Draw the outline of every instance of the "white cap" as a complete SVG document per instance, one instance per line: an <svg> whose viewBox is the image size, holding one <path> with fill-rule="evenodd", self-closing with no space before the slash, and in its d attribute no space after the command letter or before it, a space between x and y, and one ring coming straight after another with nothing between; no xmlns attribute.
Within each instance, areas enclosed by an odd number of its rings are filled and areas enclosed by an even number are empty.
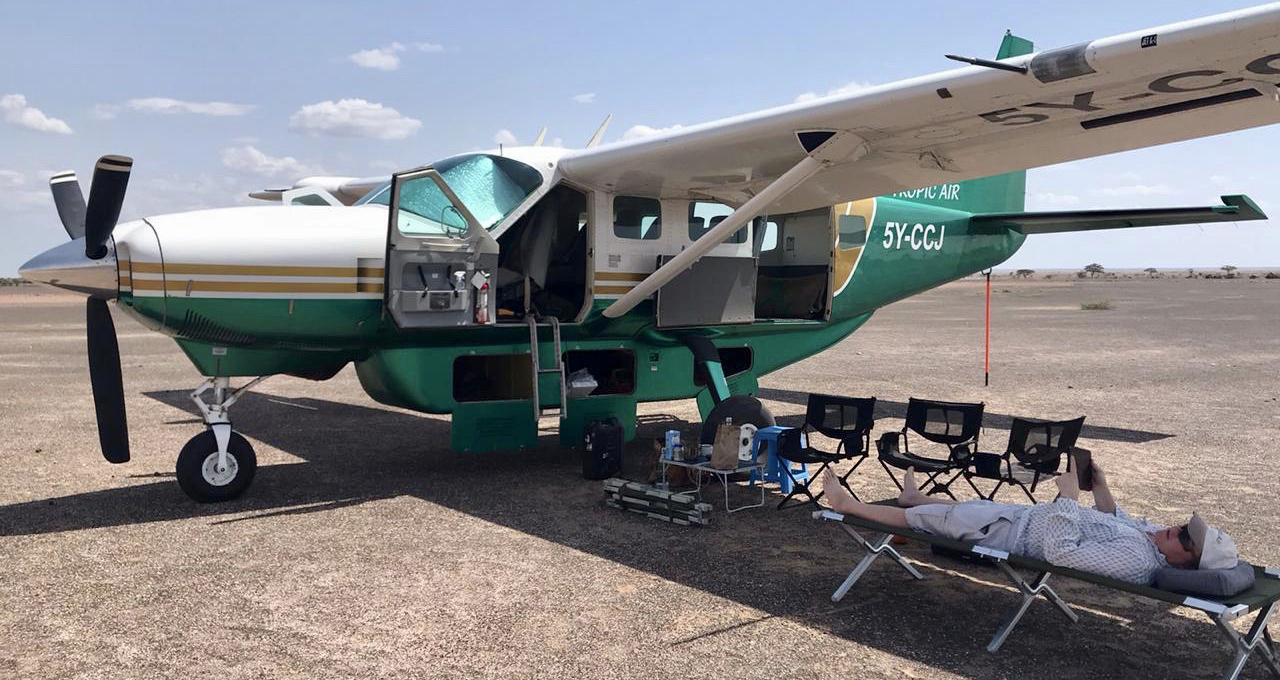
<svg viewBox="0 0 1280 680"><path fill-rule="evenodd" d="M1188 523L1188 529L1192 542L1200 555L1198 569L1226 569L1233 568L1237 565L1239 558L1237 547L1233 540L1224 532L1207 524L1197 513L1193 513Z"/></svg>

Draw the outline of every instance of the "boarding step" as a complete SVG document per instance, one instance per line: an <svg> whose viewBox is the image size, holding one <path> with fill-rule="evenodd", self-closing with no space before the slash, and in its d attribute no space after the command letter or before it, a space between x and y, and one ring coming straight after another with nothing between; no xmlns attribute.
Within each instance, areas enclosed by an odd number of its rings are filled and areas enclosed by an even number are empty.
<svg viewBox="0 0 1280 680"><path fill-rule="evenodd" d="M535 419L539 420L546 417L562 418L566 411L566 380L565 367L562 359L561 338L561 324L557 317L547 317L542 324L536 315L530 314L525 317L529 329L532 372L532 397ZM560 402L558 407L554 406L542 408L540 396L540 376L555 373L559 375L559 392ZM542 368L540 354L539 328L545 326L550 327L552 333L554 357L554 366Z"/></svg>

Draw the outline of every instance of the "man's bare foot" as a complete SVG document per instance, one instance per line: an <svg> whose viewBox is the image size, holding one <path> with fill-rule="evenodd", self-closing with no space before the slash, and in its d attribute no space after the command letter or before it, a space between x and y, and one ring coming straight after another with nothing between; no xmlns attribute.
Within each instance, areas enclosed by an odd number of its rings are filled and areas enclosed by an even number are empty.
<svg viewBox="0 0 1280 680"><path fill-rule="evenodd" d="M852 514L860 503L842 486L834 472L829 467L822 476L824 497L832 509L843 514Z"/></svg>
<svg viewBox="0 0 1280 680"><path fill-rule="evenodd" d="M903 476L902 484L903 488L901 493L897 500L899 506L904 507L913 507L919 505L929 503L928 497L919 490L914 477L914 467L908 467Z"/></svg>

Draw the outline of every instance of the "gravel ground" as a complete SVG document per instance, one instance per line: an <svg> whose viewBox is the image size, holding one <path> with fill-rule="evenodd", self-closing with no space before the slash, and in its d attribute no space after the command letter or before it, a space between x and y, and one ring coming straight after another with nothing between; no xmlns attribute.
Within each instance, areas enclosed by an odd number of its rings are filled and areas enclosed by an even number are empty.
<svg viewBox="0 0 1280 680"><path fill-rule="evenodd" d="M547 431L533 452L464 456L447 451L449 420L381 407L364 395L350 369L325 383L273 377L234 408L235 423L257 448L261 468L245 498L213 507L190 502L172 480L175 453L201 427L185 395L199 380L172 342L118 316L133 448L132 462L111 467L99 457L84 357L83 306L77 298L43 291L3 291L0 303L0 678L641 677L999 678L1217 677L1229 657L1223 637L1198 614L1063 580L1056 587L1082 614L1075 626L1042 602L1034 605L998 656L983 647L1017 599L997 571L935 557L918 544L902 549L926 574L916 583L889 562L878 562L840 605L828 599L857 556L846 536L798 511L713 512L709 528L678 528L607 508L599 484L579 478L576 459ZM1280 282L1263 280L995 281L991 387L982 385L982 284L972 278L893 305L835 348L762 379L762 397L784 424L799 420L807 391L880 397L878 432L898 427L907 396L986 402L985 449L1003 449L1009 416L1088 417L1082 442L1107 467L1119 500L1130 512L1173 524L1194 507L1230 531L1249 560L1280 565L1275 437L1280 427ZM696 428L692 401L641 405L643 432ZM888 497L893 487L872 460L851 479L865 497ZM643 476L645 442L629 449L628 473ZM1083 311L1080 303L1106 299L1112 310ZM1244 676L1267 677L1256 659Z"/></svg>

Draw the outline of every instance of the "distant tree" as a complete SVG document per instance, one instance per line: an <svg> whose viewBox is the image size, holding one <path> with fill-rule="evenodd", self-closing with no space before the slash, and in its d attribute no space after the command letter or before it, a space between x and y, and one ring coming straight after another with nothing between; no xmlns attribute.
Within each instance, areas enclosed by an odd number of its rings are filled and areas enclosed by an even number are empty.
<svg viewBox="0 0 1280 680"><path fill-rule="evenodd" d="M1083 271L1091 277L1095 277L1105 272L1104 267L1100 264L1096 263L1092 263L1085 266Z"/></svg>
<svg viewBox="0 0 1280 680"><path fill-rule="evenodd" d="M1223 265L1220 269L1225 272L1225 278L1235 278L1236 276L1235 271L1238 267L1231 265Z"/></svg>
<svg viewBox="0 0 1280 680"><path fill-rule="evenodd" d="M1015 276L1022 278L1028 278L1032 276L1036 271L1032 269L1019 269L1015 272Z"/></svg>
<svg viewBox="0 0 1280 680"><path fill-rule="evenodd" d="M1149 267L1144 270L1145 273L1148 273L1149 277L1154 278L1158 274L1158 270L1153 267Z"/></svg>

